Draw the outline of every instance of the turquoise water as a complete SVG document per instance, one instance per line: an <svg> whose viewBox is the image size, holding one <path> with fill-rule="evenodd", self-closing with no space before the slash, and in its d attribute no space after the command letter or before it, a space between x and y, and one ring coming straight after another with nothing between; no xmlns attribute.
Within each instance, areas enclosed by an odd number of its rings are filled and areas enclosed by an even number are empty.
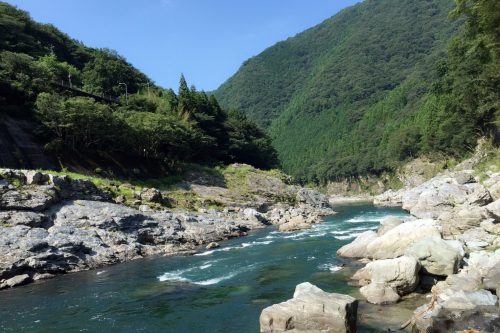
<svg viewBox="0 0 500 333"><path fill-rule="evenodd" d="M376 229L380 220L387 215L407 216L401 209L387 208L377 208L370 205L353 205L335 208L339 213L310 230L287 234L281 233L272 228L258 231L249 236L221 243L221 248L191 256L149 258L121 264L97 270L66 275L38 283L0 292L0 332L167 332L171 333L202 332L259 332L258 318L262 309L272 304L292 298L295 285L308 281L330 292L351 293L356 291L345 282L349 272L341 267L347 262L335 255L337 249L352 240L357 234L370 229Z"/></svg>

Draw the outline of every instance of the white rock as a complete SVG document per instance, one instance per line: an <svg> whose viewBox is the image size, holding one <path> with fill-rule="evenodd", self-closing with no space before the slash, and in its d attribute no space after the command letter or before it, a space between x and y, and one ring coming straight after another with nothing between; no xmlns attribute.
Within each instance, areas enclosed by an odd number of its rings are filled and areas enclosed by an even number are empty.
<svg viewBox="0 0 500 333"><path fill-rule="evenodd" d="M337 255L344 257L355 258L363 258L368 256L367 245L372 241L377 238L377 233L371 230L362 233L352 242L342 247L337 251Z"/></svg>
<svg viewBox="0 0 500 333"><path fill-rule="evenodd" d="M260 319L260 332L264 333L279 332L313 332L336 333L352 333L356 332L357 311L358 302L355 298L345 295L325 292L310 283L302 283L297 286L293 298L285 302L273 305L264 309L261 314Z"/></svg>
<svg viewBox="0 0 500 333"><path fill-rule="evenodd" d="M436 237L440 239L441 235L438 224L433 220L425 219L427 220L417 220L404 223L393 228L383 235L377 238L368 244L367 249L370 258L381 259L395 258L403 255L407 248L408 248L422 239L429 237Z"/></svg>

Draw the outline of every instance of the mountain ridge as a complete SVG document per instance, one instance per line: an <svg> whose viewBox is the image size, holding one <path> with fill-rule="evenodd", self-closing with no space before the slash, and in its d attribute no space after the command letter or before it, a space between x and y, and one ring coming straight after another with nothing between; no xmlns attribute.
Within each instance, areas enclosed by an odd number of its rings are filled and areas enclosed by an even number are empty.
<svg viewBox="0 0 500 333"><path fill-rule="evenodd" d="M349 132L366 127L368 110L403 90L408 103L403 103L409 117L415 114L415 106L424 104L422 97L435 78L435 62L444 56L448 41L457 29L458 23L451 22L446 18L454 2L448 0L434 1L382 1L368 0L343 10L320 24L267 49L259 55L246 61L237 73L222 85L215 93L222 106L242 109L248 117L269 130L285 171L308 181L360 173L381 172L390 168L392 163L383 156L376 157L373 165L363 168L358 165L349 165L354 172L349 172L347 168L338 174L330 175L324 169L338 166L324 167L325 161L339 160L353 155L339 151L342 140L350 142ZM387 133L380 133L373 139L381 145ZM381 132L372 123L367 130L374 132ZM394 127L401 125L401 121L392 121ZM404 85L418 88L408 90Z"/></svg>

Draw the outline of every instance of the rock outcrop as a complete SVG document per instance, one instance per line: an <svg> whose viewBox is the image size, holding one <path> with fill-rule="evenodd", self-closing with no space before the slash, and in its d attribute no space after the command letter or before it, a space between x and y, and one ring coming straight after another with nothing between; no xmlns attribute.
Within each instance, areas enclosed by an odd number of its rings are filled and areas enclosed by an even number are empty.
<svg viewBox="0 0 500 333"><path fill-rule="evenodd" d="M260 317L260 332L264 333L279 332L310 332L333 333L356 333L357 311L358 301L353 297L345 295L325 292L310 283L297 284L293 298L285 302L273 305L263 310Z"/></svg>
<svg viewBox="0 0 500 333"><path fill-rule="evenodd" d="M484 154L476 153L473 158L420 184L416 183L397 191L388 191L376 197L374 203L385 206L402 206L417 220L401 222L391 218L383 221L376 236L372 233L361 236L338 251L338 255L377 259L356 272L352 279L362 286L361 292L369 302L379 304L398 301L402 295L418 287L420 292L431 289L430 302L416 309L412 319L402 326L413 325L415 332L493 332L500 331L500 312L498 308L498 295L500 288L500 172L481 171L481 178L471 169L479 163ZM413 265L401 267L399 261L409 258L418 264L416 270ZM420 276L420 286L415 281L411 276ZM402 290L399 284L407 289Z"/></svg>
<svg viewBox="0 0 500 333"><path fill-rule="evenodd" d="M205 210L195 213L182 210L170 211L165 209L166 197L160 190L153 188L138 190L130 184L113 185L117 188L133 194L133 198L126 198L122 195L115 198L89 181L35 171L0 169L0 284L0 289L14 286L63 273L95 268L151 255L166 255L195 250L198 245L207 244L210 248L217 247L217 241L245 235L250 230L264 227L272 222L285 225L282 229L288 231L310 227L312 223L320 222L322 214L333 214L326 197L314 191L286 184L280 179L255 172L249 176L264 187L259 189L254 186L250 191L255 198L263 198L261 207L267 207L268 212L255 210L251 201L247 208L241 200L241 207L226 207L225 211ZM278 197L287 194L292 202L297 201L296 205L272 202Z"/></svg>

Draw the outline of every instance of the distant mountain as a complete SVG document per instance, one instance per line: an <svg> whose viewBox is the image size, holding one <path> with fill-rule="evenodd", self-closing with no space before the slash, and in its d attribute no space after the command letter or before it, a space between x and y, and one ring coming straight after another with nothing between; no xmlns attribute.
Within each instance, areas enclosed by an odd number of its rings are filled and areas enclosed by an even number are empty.
<svg viewBox="0 0 500 333"><path fill-rule="evenodd" d="M460 24L449 21L448 14L455 3L451 0L368 0L346 9L315 27L277 44L245 62L237 72L214 93L223 107L242 109L248 117L269 130L285 171L306 180L315 181L388 170L398 161L414 154L411 146L420 139L416 123L424 121L417 116L419 109L425 104L431 84L435 79L437 61L445 57L446 45Z"/></svg>

